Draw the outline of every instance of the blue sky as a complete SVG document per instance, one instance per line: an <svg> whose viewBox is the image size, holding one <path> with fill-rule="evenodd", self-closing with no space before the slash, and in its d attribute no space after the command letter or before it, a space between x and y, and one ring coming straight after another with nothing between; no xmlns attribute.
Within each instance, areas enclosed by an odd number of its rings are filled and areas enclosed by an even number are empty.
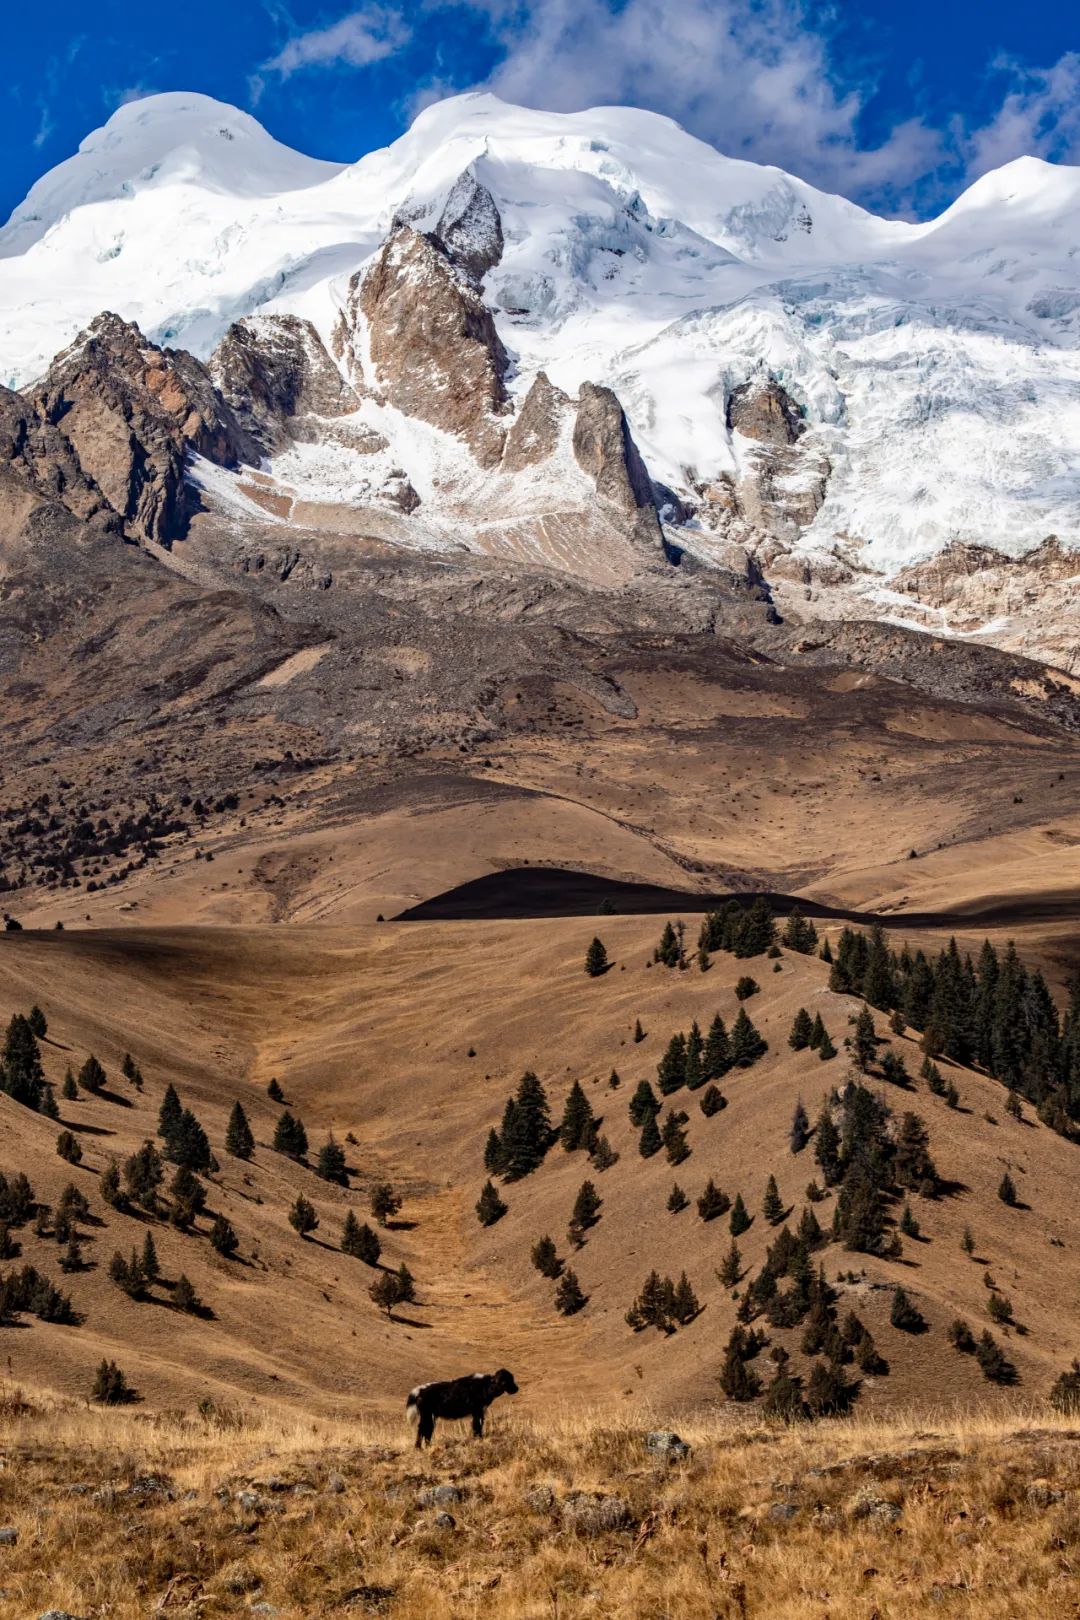
<svg viewBox="0 0 1080 1620"><path fill-rule="evenodd" d="M161 90L196 89L252 110L277 138L312 155L349 161L397 136L427 100L482 84L525 104L568 111L603 102L627 102L665 112L726 152L777 164L883 211L922 215L934 212L986 169L1029 151L1057 161L1080 162L1080 23L1076 9L1055 0L905 0L533 0L370 0L366 4L279 0L189 0L168 8L123 0L54 0L49 6L23 6L5 22L5 89L0 106L0 217L6 217L38 175L64 158L125 99Z"/></svg>

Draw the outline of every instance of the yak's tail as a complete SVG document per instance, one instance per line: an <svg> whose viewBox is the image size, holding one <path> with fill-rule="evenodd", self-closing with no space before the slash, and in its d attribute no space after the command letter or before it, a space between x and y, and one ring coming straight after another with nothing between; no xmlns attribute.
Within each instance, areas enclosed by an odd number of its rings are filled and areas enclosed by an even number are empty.
<svg viewBox="0 0 1080 1620"><path fill-rule="evenodd" d="M415 1428L420 1422L420 1410L417 1390L413 1390L408 1394L406 1405L406 1422Z"/></svg>

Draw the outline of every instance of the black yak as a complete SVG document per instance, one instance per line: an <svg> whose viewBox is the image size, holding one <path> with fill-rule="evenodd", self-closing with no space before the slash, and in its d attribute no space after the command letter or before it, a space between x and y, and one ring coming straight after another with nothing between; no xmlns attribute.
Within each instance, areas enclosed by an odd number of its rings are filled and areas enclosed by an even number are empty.
<svg viewBox="0 0 1080 1620"><path fill-rule="evenodd" d="M456 1420L471 1418L473 1435L482 1436L487 1407L501 1395L518 1393L518 1387L512 1374L504 1368L492 1374L478 1373L451 1380L428 1383L416 1387L409 1392L406 1405L406 1419L417 1427L416 1448L431 1442L437 1418Z"/></svg>

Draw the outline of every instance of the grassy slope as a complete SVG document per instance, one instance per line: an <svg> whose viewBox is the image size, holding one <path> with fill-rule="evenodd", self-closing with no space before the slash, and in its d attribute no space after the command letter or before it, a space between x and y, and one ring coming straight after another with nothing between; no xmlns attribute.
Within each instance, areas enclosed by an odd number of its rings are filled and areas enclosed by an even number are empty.
<svg viewBox="0 0 1080 1620"><path fill-rule="evenodd" d="M813 1159L788 1153L787 1128L798 1095L812 1114L847 1064L789 1052L785 1041L795 1007L819 1008L838 1041L853 1003L827 991L823 964L784 953L781 972L719 956L708 975L647 967L657 920L609 917L602 920L367 928L7 935L0 939L0 1008L42 1003L50 1019L47 1068L54 1079L93 1049L114 1076L129 1048L148 1077L145 1097L63 1104L64 1119L80 1131L85 1163L73 1173L54 1155L55 1125L0 1098L2 1169L27 1168L39 1193L52 1203L68 1178L85 1187L99 1216L94 1180L110 1153L126 1154L154 1129L161 1092L171 1078L205 1123L223 1164L210 1198L241 1233L243 1264L221 1262L203 1236L183 1237L160 1223L154 1229L166 1276L185 1270L217 1315L211 1323L181 1317L165 1304L128 1302L104 1276L113 1248L142 1241L144 1223L109 1211L88 1246L99 1266L70 1282L86 1323L77 1329L33 1324L3 1335L14 1376L79 1396L102 1353L118 1358L152 1406L189 1405L204 1395L333 1413L395 1408L416 1379L507 1363L521 1378L525 1411L557 1401L677 1410L716 1399L715 1373L735 1309L713 1274L729 1243L726 1219L704 1226L692 1208L670 1217L663 1206L674 1178L694 1197L709 1176L744 1197L756 1221L739 1246L753 1269L769 1241L759 1208L770 1169L797 1218ZM893 1370L865 1387L863 1409L1004 1401L944 1339L954 1315L984 1326L988 1266L1026 1332L1004 1334L1028 1395L1041 1395L1077 1345L1080 1224L1073 1196L1078 1151L1039 1125L1009 1119L1000 1086L975 1074L956 1073L964 1108L954 1113L924 1089L890 1096L897 1109L913 1105L926 1118L939 1170L963 1189L933 1205L915 1200L928 1243L908 1243L898 1265L825 1251L829 1277L852 1266L866 1275L842 1300L866 1318ZM749 1005L771 1048L756 1068L725 1080L728 1109L707 1121L689 1097L691 1158L677 1169L639 1157L625 1102L675 1029L735 1011L734 980L749 964L763 988ZM621 1160L602 1176L557 1147L536 1175L508 1189L509 1215L482 1232L471 1209L482 1181L482 1143L522 1069L538 1069L557 1113L572 1079L581 1078ZM367 1300L368 1269L334 1249L346 1206L365 1212L367 1186L386 1175L406 1193L405 1228L386 1234L386 1259L405 1259L419 1280L421 1306L389 1325ZM548 1229L566 1254L565 1229L576 1189L592 1174L604 1199L601 1220L574 1264L590 1300L585 1312L566 1322L552 1311L551 1288L528 1264L529 1245ZM355 1133L353 1192L334 1190L267 1148L277 1110L264 1094L275 1074L318 1145L327 1129ZM651 1267L674 1273L685 1267L706 1309L672 1339L630 1333L622 1316ZM913 1340L887 1325L888 1293L871 1285L901 1280L919 1299L932 1328ZM220 1152L228 1110L237 1095L250 1107L259 1147L249 1167ZM323 1217L315 1242L301 1242L286 1222L288 1204L303 1189ZM604 979L588 981L580 966L593 927L600 925L615 965ZM57 1275L55 1244L25 1230L24 1257ZM1009 1210L995 1196L1006 1164L1030 1209ZM966 1260L958 1244L964 1225L973 1227L981 1263ZM636 1016L649 1032L641 1046L630 1040ZM897 1042L917 1072L915 1043ZM607 1089L613 1065L624 1084Z"/></svg>

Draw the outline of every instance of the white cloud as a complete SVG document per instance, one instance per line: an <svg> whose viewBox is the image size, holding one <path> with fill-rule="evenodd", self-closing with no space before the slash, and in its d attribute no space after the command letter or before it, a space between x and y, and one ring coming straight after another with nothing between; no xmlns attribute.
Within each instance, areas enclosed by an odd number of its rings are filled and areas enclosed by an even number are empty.
<svg viewBox="0 0 1080 1620"><path fill-rule="evenodd" d="M377 4L371 4L351 13L329 26L299 34L289 39L277 55L262 65L264 70L276 72L286 77L301 69L346 66L357 68L366 66L392 55L407 45L413 34L400 11Z"/></svg>
<svg viewBox="0 0 1080 1620"><path fill-rule="evenodd" d="M49 106L45 103L39 103L39 110L40 114L38 127L32 139L32 143L35 148L42 148L51 137L55 130L55 123Z"/></svg>
<svg viewBox="0 0 1080 1620"><path fill-rule="evenodd" d="M1012 81L994 118L964 137L962 143L968 174L972 179L1017 157L1029 154L1060 162L1080 163L1080 54L1068 52L1048 69L1029 69L1013 59L1001 58L993 65Z"/></svg>

